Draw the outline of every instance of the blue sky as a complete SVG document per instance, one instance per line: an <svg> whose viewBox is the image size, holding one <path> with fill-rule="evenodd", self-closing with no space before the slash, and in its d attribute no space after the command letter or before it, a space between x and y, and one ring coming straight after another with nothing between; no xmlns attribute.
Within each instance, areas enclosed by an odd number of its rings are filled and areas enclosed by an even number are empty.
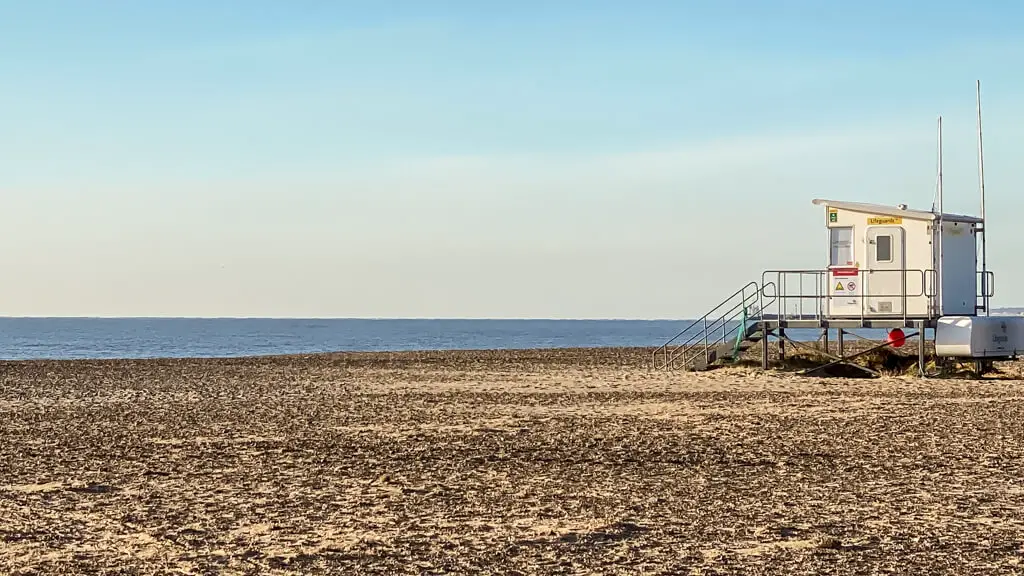
<svg viewBox="0 0 1024 576"><path fill-rule="evenodd" d="M990 258L1003 305L1024 303L1024 274L1014 268L1024 243L1014 231L1013 214L1024 208L1021 127L1024 8L1012 3L637 2L446 2L0 1L0 71L4 76L0 188L9 204L0 217L7 280L0 287L0 315L100 315L444 317L678 317L695 315L767 268L820 266L826 253L814 196L930 207L935 183L935 117L945 117L947 207L977 213L973 81L982 79L990 217Z"/></svg>

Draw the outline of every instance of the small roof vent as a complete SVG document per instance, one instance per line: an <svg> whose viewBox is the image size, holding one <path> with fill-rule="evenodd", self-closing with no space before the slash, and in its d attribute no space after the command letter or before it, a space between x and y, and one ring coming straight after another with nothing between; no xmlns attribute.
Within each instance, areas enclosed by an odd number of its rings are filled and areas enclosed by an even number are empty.
<svg viewBox="0 0 1024 576"><path fill-rule="evenodd" d="M908 207L907 204L898 204L898 209L903 210L907 210Z"/></svg>

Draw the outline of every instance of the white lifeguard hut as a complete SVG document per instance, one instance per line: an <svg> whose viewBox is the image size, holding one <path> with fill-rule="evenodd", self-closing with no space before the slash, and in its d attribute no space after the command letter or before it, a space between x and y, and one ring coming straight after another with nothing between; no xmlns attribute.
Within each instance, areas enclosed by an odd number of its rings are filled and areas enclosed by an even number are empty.
<svg viewBox="0 0 1024 576"><path fill-rule="evenodd" d="M942 118L938 122L939 159L937 205L931 210L910 209L905 203L893 206L816 198L813 203L823 207L827 238L826 267L804 270L771 270L763 272L760 282L750 282L653 352L655 368L705 369L718 359L733 358L756 342L762 343L762 367L769 367L769 336L779 341L779 358L785 360L785 344L806 345L786 337L786 328L821 329L825 355L833 360L808 372L838 364L852 365L849 360L871 349L849 356L844 353L843 335L854 329L886 329L899 345L907 338L918 337L919 371L925 373L925 331L933 331L935 356L973 360L979 374L987 361L1024 355L1024 318L991 316L989 302L993 294L994 276L987 268L985 229L985 199L980 87L977 83L980 217L947 213L942 210ZM838 335L838 355L830 354L828 340L830 329ZM905 335L905 329L917 330Z"/></svg>
<svg viewBox="0 0 1024 576"><path fill-rule="evenodd" d="M888 206L831 200L815 199L813 203L824 207L828 239L828 285L825 315L830 318L926 318L948 315L973 315L986 306L978 303L979 285L992 283L978 278L978 239L983 219L971 216L908 209L906 205Z"/></svg>

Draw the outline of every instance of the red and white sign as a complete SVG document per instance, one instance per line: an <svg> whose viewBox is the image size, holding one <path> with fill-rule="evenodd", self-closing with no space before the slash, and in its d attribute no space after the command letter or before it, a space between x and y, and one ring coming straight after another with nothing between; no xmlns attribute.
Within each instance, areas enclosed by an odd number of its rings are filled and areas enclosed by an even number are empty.
<svg viewBox="0 0 1024 576"><path fill-rule="evenodd" d="M859 268L833 268L831 271L833 277L855 277L859 275Z"/></svg>

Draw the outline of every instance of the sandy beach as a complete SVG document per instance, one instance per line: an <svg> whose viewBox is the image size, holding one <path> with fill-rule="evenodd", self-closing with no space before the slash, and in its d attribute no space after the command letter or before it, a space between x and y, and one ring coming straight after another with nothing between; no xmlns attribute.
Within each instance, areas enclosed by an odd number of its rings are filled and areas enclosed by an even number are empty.
<svg viewBox="0 0 1024 576"><path fill-rule="evenodd" d="M1022 364L1005 364L983 380L929 380L890 376L877 379L810 378L737 366L698 374L649 371L647 350L563 350L551 351L350 354L211 360L51 361L0 363L0 573L11 574L807 574L819 573L1006 574L1024 571L1024 444Z"/></svg>

